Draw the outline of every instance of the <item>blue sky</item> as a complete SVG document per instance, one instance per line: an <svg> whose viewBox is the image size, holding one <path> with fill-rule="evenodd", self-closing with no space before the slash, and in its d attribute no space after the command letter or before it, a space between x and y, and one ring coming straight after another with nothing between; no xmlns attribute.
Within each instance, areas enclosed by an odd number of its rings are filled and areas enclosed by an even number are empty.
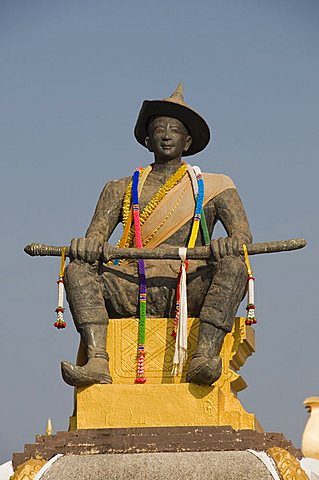
<svg viewBox="0 0 319 480"><path fill-rule="evenodd" d="M224 173L232 177L244 202L256 242L304 236L308 241L308 247L300 252L254 257L252 261L256 279L257 328L257 351L241 372L250 387L239 396L246 409L254 412L266 431L281 431L298 446L307 416L301 403L305 397L318 394L319 337L318 314L319 265L318 246L318 103L319 94L318 36L319 4L314 0L249 0L155 1L68 0L43 1L1 0L0 5L0 124L1 166L0 209L2 222L0 287L2 295L0 349L1 406L0 415L0 461L5 461L45 430L47 417L51 416L55 430L66 430L72 409L72 390L60 378L59 361L75 359L78 339L69 315L67 331L59 332L54 329L58 259L32 259L23 253L24 245L33 241L66 245L71 238L84 235L100 191L107 180L130 175L136 167L152 162L151 155L134 140L133 129L142 100L164 98L173 91L180 80L185 80L185 100L203 115L211 127L212 139L207 149L189 160L209 172Z"/></svg>

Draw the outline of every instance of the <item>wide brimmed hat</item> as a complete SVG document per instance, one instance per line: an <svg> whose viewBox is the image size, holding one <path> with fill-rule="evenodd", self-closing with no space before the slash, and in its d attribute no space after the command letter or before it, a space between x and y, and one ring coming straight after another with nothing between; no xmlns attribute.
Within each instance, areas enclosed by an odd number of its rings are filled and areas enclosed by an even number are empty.
<svg viewBox="0 0 319 480"><path fill-rule="evenodd" d="M150 119L155 116L166 116L175 118L181 121L187 128L192 138L192 143L188 150L182 155L187 156L195 154L203 150L209 142L210 138L210 131L208 126L204 119L188 105L184 101L182 81L173 94L169 97L162 100L145 100L142 105L141 109L138 116L134 131L134 134L138 142L145 147L145 139L148 135L147 127Z"/></svg>

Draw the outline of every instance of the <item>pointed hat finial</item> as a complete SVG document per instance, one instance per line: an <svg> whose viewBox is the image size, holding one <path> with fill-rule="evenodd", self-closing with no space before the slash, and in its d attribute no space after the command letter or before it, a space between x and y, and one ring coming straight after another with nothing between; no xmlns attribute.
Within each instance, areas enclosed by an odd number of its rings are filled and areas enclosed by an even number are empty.
<svg viewBox="0 0 319 480"><path fill-rule="evenodd" d="M183 81L181 81L178 85L174 92L168 97L163 99L162 101L168 102L185 106L186 108L190 108L186 102L184 100Z"/></svg>
<svg viewBox="0 0 319 480"><path fill-rule="evenodd" d="M183 81L181 81L178 85L175 91L171 94L169 98L173 99L177 99L183 102L184 100L183 83Z"/></svg>

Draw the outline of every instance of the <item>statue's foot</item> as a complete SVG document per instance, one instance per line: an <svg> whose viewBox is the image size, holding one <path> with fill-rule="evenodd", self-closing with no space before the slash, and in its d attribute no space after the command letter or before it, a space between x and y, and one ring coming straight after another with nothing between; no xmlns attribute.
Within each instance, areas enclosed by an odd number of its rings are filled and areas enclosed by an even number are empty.
<svg viewBox="0 0 319 480"><path fill-rule="evenodd" d="M211 385L218 380L221 374L222 370L222 362L220 356L209 357L203 354L202 355L194 356L191 361L186 377L186 382L193 383L200 385Z"/></svg>
<svg viewBox="0 0 319 480"><path fill-rule="evenodd" d="M93 358L88 361L86 365L82 366L77 366L69 362L65 361L61 362L61 370L64 381L68 384L72 386L78 387L82 387L87 386L93 384L112 384L112 377L110 376L108 362L105 358Z"/></svg>

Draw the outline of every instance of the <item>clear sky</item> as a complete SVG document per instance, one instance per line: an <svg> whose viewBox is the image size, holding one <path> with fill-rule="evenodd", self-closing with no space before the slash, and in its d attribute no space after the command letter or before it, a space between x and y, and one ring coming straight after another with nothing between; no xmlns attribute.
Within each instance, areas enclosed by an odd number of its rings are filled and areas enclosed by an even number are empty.
<svg viewBox="0 0 319 480"><path fill-rule="evenodd" d="M318 175L319 3L315 0L181 0L156 2L152 0L119 1L103 0L0 0L0 119L1 177L0 196L1 228L0 435L0 463L10 459L13 451L21 451L24 444L33 442L35 434L44 433L47 419L51 415L54 430L65 430L72 412L73 392L60 378L60 360L74 360L79 339L67 312L68 329L62 332L54 329L58 259L49 258L33 259L24 254L23 246L33 241L67 245L71 238L84 235L99 193L106 181L131 174L135 168L152 162L151 155L134 140L133 129L142 100L164 98L172 92L180 80L184 80L186 101L203 115L211 127L212 140L205 151L188 160L205 171L229 174L237 186L245 205L256 242L304 236L309 242L306 249L296 252L254 257L252 261L256 279L257 328L257 351L241 372L250 387L239 396L247 410L254 412L266 431L281 431L298 446L307 417L301 401L307 396L318 395L319 337Z"/></svg>

